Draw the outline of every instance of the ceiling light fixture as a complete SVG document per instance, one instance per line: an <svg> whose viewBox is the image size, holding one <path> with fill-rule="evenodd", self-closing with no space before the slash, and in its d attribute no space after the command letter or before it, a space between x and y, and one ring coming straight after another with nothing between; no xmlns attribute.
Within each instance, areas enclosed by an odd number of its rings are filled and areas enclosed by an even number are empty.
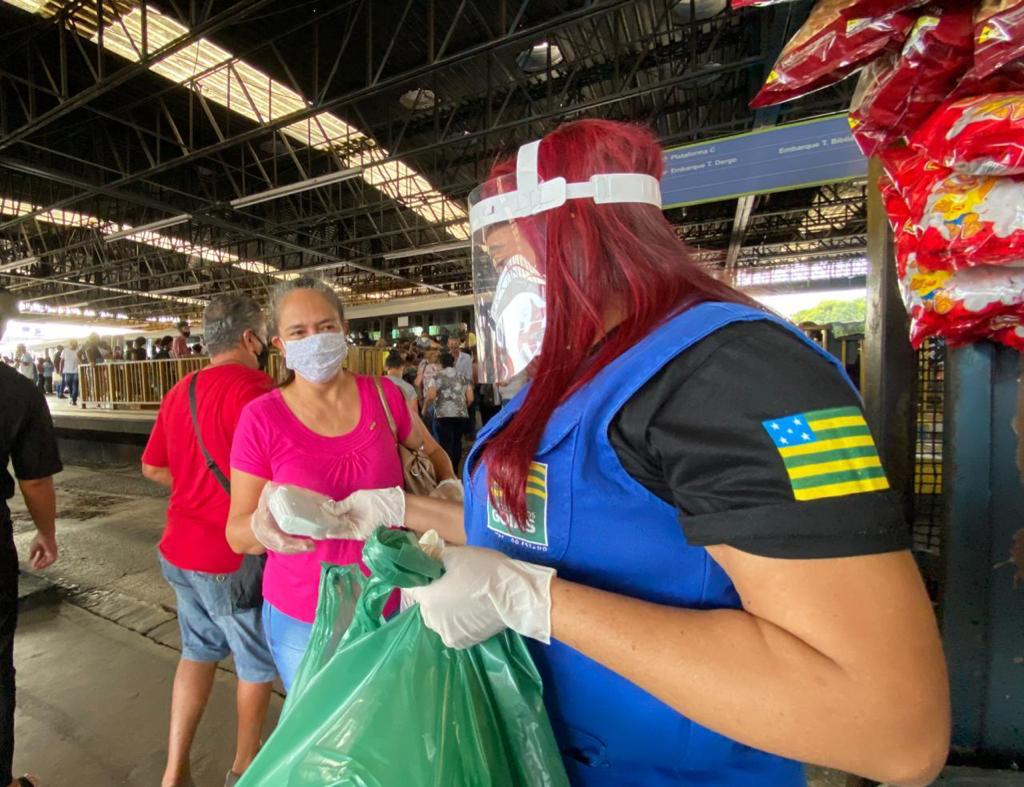
<svg viewBox="0 0 1024 787"><path fill-rule="evenodd" d="M385 260L392 260L438 253L469 248L470 244L469 241L454 241L452 242L442 243L425 246L399 250L383 253L380 257Z"/></svg>
<svg viewBox="0 0 1024 787"><path fill-rule="evenodd" d="M104 241L108 243L117 240L130 238L133 236L182 224L191 220L192 214L179 214L173 216L136 227L130 227L108 234L104 236Z"/></svg>
<svg viewBox="0 0 1024 787"><path fill-rule="evenodd" d="M359 177L362 173L363 167L354 167L268 190L229 201L232 208L238 209L288 196L332 184Z"/></svg>
<svg viewBox="0 0 1024 787"><path fill-rule="evenodd" d="M520 52L516 59L517 64L522 71L529 74L534 74L543 72L562 63L564 57L558 45L546 41L542 41L529 48Z"/></svg>

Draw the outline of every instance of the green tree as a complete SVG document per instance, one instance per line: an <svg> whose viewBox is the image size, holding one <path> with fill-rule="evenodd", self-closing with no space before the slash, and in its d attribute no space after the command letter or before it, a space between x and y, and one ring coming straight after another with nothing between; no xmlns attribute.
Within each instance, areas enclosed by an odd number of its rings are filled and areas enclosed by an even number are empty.
<svg viewBox="0 0 1024 787"><path fill-rule="evenodd" d="M833 300L824 300L816 306L799 312L792 316L792 322L799 324L808 322L822 325L837 323L863 323L866 318L866 298L847 301Z"/></svg>

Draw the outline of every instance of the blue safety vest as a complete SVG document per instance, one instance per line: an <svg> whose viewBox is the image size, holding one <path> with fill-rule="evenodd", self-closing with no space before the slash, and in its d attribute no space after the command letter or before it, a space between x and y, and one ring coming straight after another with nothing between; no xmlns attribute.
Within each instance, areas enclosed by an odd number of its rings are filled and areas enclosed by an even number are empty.
<svg viewBox="0 0 1024 787"><path fill-rule="evenodd" d="M792 326L761 311L734 304L706 303L689 309L666 322L602 370L594 379L559 406L550 418L529 473L527 492L529 520L525 528L508 527L489 505L485 467L476 463L485 441L504 427L524 400L525 390L483 429L466 463L467 533L469 544L493 548L519 559L555 567L562 579L661 604L697 609L740 608L740 601L731 581L704 548L688 545L674 508L651 493L626 472L608 438L609 425L626 402L675 357L695 343L730 323L772 319L787 327L840 369L839 363ZM802 765L745 746L697 725L624 678L556 640L547 646L530 640L531 649L544 682L546 703L572 784L590 787L658 787L662 785L718 785L722 787L787 787L806 784ZM743 385L742 370L737 370L736 384Z"/></svg>

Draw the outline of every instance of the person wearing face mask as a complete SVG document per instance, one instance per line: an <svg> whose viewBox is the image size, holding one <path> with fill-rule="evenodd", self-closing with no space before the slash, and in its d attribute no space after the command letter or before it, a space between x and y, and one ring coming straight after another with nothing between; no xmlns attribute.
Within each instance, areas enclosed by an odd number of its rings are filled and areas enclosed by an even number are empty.
<svg viewBox="0 0 1024 787"><path fill-rule="evenodd" d="M266 320L257 303L247 296L231 294L213 299L204 312L204 331L211 358L209 367L185 377L165 395L141 461L144 477L171 489L164 532L158 548L163 575L175 591L182 648L172 694L168 751L162 787L190 785L190 749L211 690L218 663L232 654L238 679L238 731L235 756L225 784L232 785L250 764L258 751L276 669L264 636L258 599L245 598L237 591L247 575L242 569L242 558L229 547L225 535L230 499L226 485L231 443L243 407L272 388L273 383L265 371L269 355Z"/></svg>
<svg viewBox="0 0 1024 787"><path fill-rule="evenodd" d="M464 522L466 543L445 547L443 577L406 594L448 647L470 647L509 627L525 637L544 683L544 699L571 783L579 787L805 785L805 761L899 785L929 785L946 761L950 732L950 708L944 658L934 614L910 550L910 530L887 478L856 391L839 362L788 324L698 266L661 211L660 182L665 158L652 133L642 128L608 121L584 120L564 125L500 165L469 200L478 349L488 382L510 381L525 373L530 382L481 432L465 463L465 504L442 516L435 501L405 495L405 525ZM370 533L384 502L401 501L393 489L358 493L339 505L353 533Z"/></svg>
<svg viewBox="0 0 1024 787"><path fill-rule="evenodd" d="M343 369L348 350L342 303L334 289L317 279L301 278L278 285L271 297L271 331L289 373L280 387L249 404L242 414L231 451L231 506L227 532L228 541L236 551L251 554L268 553L263 585L265 633L285 688L289 688L306 648L315 614L321 564L359 564L363 545L357 540L282 538L262 544L255 533L265 533L272 517L260 498L269 483L294 485L338 500L359 490L403 485L403 470L395 440L413 450L420 448L404 396L390 380L354 374ZM452 469L442 451L430 455L438 480L453 479ZM382 524L401 525L401 513L390 517L386 507L380 512ZM389 409L397 434L392 433L385 407Z"/></svg>

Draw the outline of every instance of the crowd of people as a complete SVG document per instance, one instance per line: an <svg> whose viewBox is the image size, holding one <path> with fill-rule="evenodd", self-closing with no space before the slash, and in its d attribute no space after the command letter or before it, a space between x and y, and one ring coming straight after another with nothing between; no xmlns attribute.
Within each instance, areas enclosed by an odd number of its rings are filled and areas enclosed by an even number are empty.
<svg viewBox="0 0 1024 787"><path fill-rule="evenodd" d="M190 332L189 324L183 320L178 326L177 337L165 336L151 340L143 336L128 340L111 340L92 333L81 342L72 339L66 346L60 343L33 353L23 344L18 344L13 354L1 357L2 363L13 368L30 381L45 395L54 395L60 399L69 399L73 405L77 405L79 394L79 367L84 364L100 364L113 362L179 359L206 356L206 350L201 342L189 342Z"/></svg>

